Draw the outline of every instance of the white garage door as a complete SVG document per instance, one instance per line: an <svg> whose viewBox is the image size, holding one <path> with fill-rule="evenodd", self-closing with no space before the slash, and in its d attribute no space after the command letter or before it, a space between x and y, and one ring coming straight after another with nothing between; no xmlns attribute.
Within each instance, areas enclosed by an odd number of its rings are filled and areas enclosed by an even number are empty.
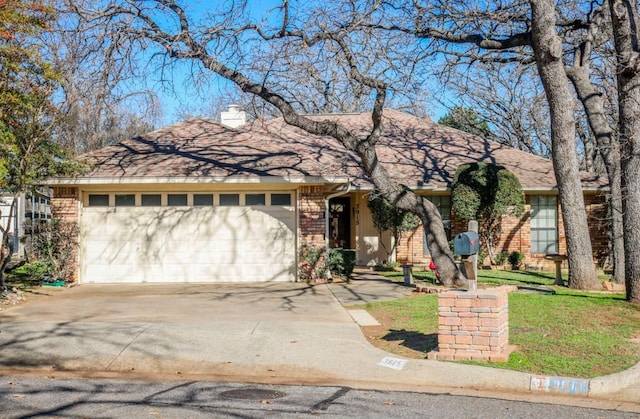
<svg viewBox="0 0 640 419"><path fill-rule="evenodd" d="M86 283L194 282L295 281L295 214L292 206L166 207L88 207L83 210L81 226L81 264L80 281Z"/></svg>

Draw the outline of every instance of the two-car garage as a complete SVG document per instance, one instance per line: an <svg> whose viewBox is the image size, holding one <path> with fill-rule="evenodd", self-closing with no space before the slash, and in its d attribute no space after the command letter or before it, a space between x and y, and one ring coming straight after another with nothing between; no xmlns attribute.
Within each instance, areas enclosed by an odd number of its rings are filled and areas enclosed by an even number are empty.
<svg viewBox="0 0 640 419"><path fill-rule="evenodd" d="M296 213L294 204L295 192L234 192L214 193L205 191L196 193L170 192L88 192L83 194L80 227L80 264L79 281L83 283L193 282L294 281L296 276Z"/></svg>

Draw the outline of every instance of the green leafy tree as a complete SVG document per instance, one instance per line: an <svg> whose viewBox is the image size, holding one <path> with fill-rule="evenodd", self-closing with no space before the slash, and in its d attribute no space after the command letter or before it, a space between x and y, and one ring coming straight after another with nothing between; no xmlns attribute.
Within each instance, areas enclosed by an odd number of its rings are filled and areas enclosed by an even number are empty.
<svg viewBox="0 0 640 419"><path fill-rule="evenodd" d="M0 191L11 195L11 202L6 225L0 226L1 239L0 254L0 287L4 288L3 274L14 249L9 244L9 228L11 218L15 215L17 199L21 193L36 185L43 177L64 171L68 168L62 151L51 138L51 129L55 121L55 108L51 100L56 89L59 85L57 74L38 52L38 36L48 29L49 22L54 18L52 10L41 1L31 1L5 0L0 2Z"/></svg>
<svg viewBox="0 0 640 419"><path fill-rule="evenodd" d="M391 248L387 248L382 239L380 241L387 255L387 262L393 253L399 242L403 232L414 231L420 224L418 218L411 212L399 209L393 206L377 191L373 191L368 198L367 205L371 212L374 226L378 231L380 235L388 231L392 233L393 241Z"/></svg>
<svg viewBox="0 0 640 419"><path fill-rule="evenodd" d="M507 216L520 216L524 211L524 194L520 183L516 176L502 166L484 163L472 163L459 166L454 176L452 191L452 207L456 215L466 220L477 220L479 225L479 235L481 243L486 247L491 263L495 264L495 255L494 248L499 239L502 229L502 217Z"/></svg>
<svg viewBox="0 0 640 419"><path fill-rule="evenodd" d="M438 120L439 125L443 125L476 135L486 139L494 140L495 136L492 132L486 120L481 120L477 112L472 109L460 106L454 106L449 112Z"/></svg>

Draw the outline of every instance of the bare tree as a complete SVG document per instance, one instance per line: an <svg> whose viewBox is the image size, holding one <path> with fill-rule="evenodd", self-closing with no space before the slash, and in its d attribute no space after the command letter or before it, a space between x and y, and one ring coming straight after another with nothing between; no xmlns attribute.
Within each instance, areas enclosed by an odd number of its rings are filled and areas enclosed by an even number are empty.
<svg viewBox="0 0 640 419"><path fill-rule="evenodd" d="M538 71L544 86L550 109L552 136L552 154L567 237L567 245L571 263L570 266L575 288L597 288L599 283L595 274L588 225L578 170L578 162L575 153L575 137L574 100L564 68L562 41L556 31L555 6L553 0L531 0L532 17L531 22L531 39ZM574 257L571 261L571 256L575 251Z"/></svg>
<svg viewBox="0 0 640 419"><path fill-rule="evenodd" d="M163 69L181 61L189 63L197 74L215 74L231 82L244 92L262 99L269 111L277 110L288 123L316 134L333 136L358 155L366 172L388 200L401 208L415 211L424 222L430 249L441 271L450 278L458 278L440 233L439 218L433 208L389 180L375 153L375 144L380 134L382 109L386 103L400 103L403 96L420 97L417 92L424 81L430 65L440 61L431 58L436 54L448 65L482 65L536 67L551 110L552 153L555 166L569 253L570 287L589 288L597 284L578 173L579 161L575 146L577 125L573 94L568 86L567 74L572 75L567 63L583 40L592 10L589 5L567 0L554 5L552 28L548 28L547 3L538 0L488 3L471 7L465 1L407 1L391 4L374 0L361 2L339 1L295 9L285 0L260 22L253 21L245 2L228 4L197 22L197 14L189 15L184 8L169 0L146 1L121 0L112 2L106 10L87 10L88 21L107 28L111 34L117 33L121 44L138 42L154 52L147 52ZM350 106L372 108L372 128L367 136L358 136L333 121L311 121L303 115L307 112L350 110ZM538 113L533 120L540 133L530 140L523 134L528 128L513 124L519 142L530 150L546 143L545 125ZM595 147L601 154L605 148L590 119L591 135L582 135L585 144L583 164L595 164ZM336 100L337 91L357 99L353 103ZM534 44L535 36L554 41L553 45ZM538 34L532 32L535 8ZM563 66L564 77L557 73L557 61ZM561 79L567 85L556 91ZM595 114L586 109L590 118Z"/></svg>
<svg viewBox="0 0 640 419"><path fill-rule="evenodd" d="M611 34L603 7L562 4L557 12L562 18L556 20L560 28L560 33L564 36L566 71L585 110L577 109L575 118L577 141L583 145L579 150L580 166L588 171L607 174L610 186L609 202L610 208L610 260L614 268L613 279L619 283L624 283L624 250L620 180L620 167L618 145L613 126L617 123L617 107L610 104L617 98L614 78L611 74L611 58L615 56L610 47ZM550 156L551 146L546 99L538 90L539 78L528 54L523 55L522 60L511 60L507 62L490 54L483 56L474 50L458 56L437 75L459 94L464 104L478 110L485 120L491 121L499 141L536 154ZM567 15L566 10L577 10L585 16ZM463 66L453 65L461 61L463 56L471 61ZM597 67L592 65L592 54L596 54ZM480 39L469 36L467 41L474 42Z"/></svg>
<svg viewBox="0 0 640 419"><path fill-rule="evenodd" d="M638 24L640 17L639 6L636 1L610 0L609 4L617 59L616 73L618 85L619 123L621 166L622 207L623 211L625 254L625 268L627 299L635 303L640 303L640 242L640 223L638 219L640 212L640 146L640 51L638 46L640 42L640 28Z"/></svg>
<svg viewBox="0 0 640 419"><path fill-rule="evenodd" d="M592 82L592 61L591 56L595 48L608 41L608 31L603 28L604 10L599 8L594 10L586 25L586 33L575 49L572 64L567 66L565 70L586 113L589 126L595 138L595 145L603 161L608 176L610 189L611 237L612 244L611 257L614 269L613 278L616 283L624 283L625 258L624 251L624 227L623 220L620 157L619 143L611 123L618 118L608 118L605 108L605 102L603 92ZM610 89L607 96L613 96ZM601 86L607 82L602 80ZM609 114L613 113L611 109Z"/></svg>
<svg viewBox="0 0 640 419"><path fill-rule="evenodd" d="M571 28L572 22L552 20L552 28L547 30L547 4L536 1L527 2L521 1L488 3L470 6L465 2L435 0L423 4L417 1L408 2L404 10L409 11L395 22L371 23L369 27L375 27L382 30L403 32L424 40L430 40L438 51L446 54L451 65L471 65L477 62L505 64L511 63L526 64L535 63L545 92L550 111L552 147L552 154L566 232L570 271L569 286L578 289L593 288L598 285L578 168L578 161L575 145L575 127L573 98L564 69L562 39L555 33L557 25ZM554 45L535 44L541 37ZM556 60L562 67L562 75L556 72ZM555 17L555 6L551 13ZM534 14L537 20L534 28Z"/></svg>
<svg viewBox="0 0 640 419"><path fill-rule="evenodd" d="M466 107L476 110L480 118L490 123L496 140L503 144L544 157L550 157L551 151L550 130L546 102L535 66L516 63L507 64L488 62L475 62L472 67L466 66L461 67L449 65L436 73L438 79L442 81L442 89L455 92L455 97L449 101L461 103ZM445 97L451 96L444 92Z"/></svg>
<svg viewBox="0 0 640 419"><path fill-rule="evenodd" d="M58 143L78 153L90 151L148 131L153 127L161 114L160 105L154 92L139 89L133 82L140 71L133 61L121 58L135 52L139 46L119 42L117 38L109 38L102 27L89 23L79 22L76 11L89 1L55 0L57 19L41 38L43 53L61 76L62 84L56 100L59 110L59 120L54 135Z"/></svg>
<svg viewBox="0 0 640 419"><path fill-rule="evenodd" d="M448 244L443 224L436 206L392 180L384 166L379 162L375 147L382 133L383 111L388 95L392 100L403 91L413 91L415 81L405 75L411 73L408 69L421 58L418 48L412 58L398 44L400 37L376 37L374 32L358 26L359 22L377 9L377 3L363 5L353 2L332 2L321 5L306 14L303 10L293 16L291 5L285 0L265 28L245 19L245 3L215 14L206 15L207 26L198 26L181 6L170 0L157 0L152 2L123 1L112 4L106 9L87 15L91 21L99 22L111 28L112 33L127 34L132 41L141 40L161 48L168 60L185 60L236 84L242 91L258 97L278 110L287 123L316 135L333 137L360 159L361 166L379 192L396 207L415 213L423 223L428 246L445 284L459 286L465 284L464 277L456 268ZM310 110L334 110L339 106L327 100L308 107L302 100L305 90L317 91L328 78L330 87L342 82L349 89L364 91L371 108L371 128L367 134L356 133L335 121L310 119L303 114ZM297 73L294 86L288 78L291 70ZM323 62L331 62L332 66L312 66ZM342 16L339 22L334 22L333 16ZM316 57L309 62L307 57Z"/></svg>

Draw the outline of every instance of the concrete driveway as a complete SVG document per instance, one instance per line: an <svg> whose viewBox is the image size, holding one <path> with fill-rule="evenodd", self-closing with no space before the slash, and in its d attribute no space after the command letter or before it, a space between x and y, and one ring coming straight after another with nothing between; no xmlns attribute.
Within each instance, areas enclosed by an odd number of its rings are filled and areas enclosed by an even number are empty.
<svg viewBox="0 0 640 419"><path fill-rule="evenodd" d="M59 292L52 291L55 295L0 312L0 367L17 368L21 367L83 371L195 372L220 371L231 365L242 365L250 373L251 367L264 358L270 366L281 364L294 351L293 342L303 342L319 335L334 335L340 329L359 333L352 319L326 286L312 286L290 283L254 283L250 284L173 284L84 285Z"/></svg>
<svg viewBox="0 0 640 419"><path fill-rule="evenodd" d="M55 296L19 306L0 314L3 322L117 322L183 323L214 324L236 321L262 322L269 321L295 322L299 321L334 322L349 322L350 318L332 293L324 286L313 286L297 283L272 282L268 283L208 284L170 284L82 285L61 292L51 291Z"/></svg>
<svg viewBox="0 0 640 419"><path fill-rule="evenodd" d="M320 377L338 379L348 364L361 357L364 351L372 351L377 361L388 354L369 345L355 322L341 304L338 295L350 304L398 297L410 293L410 289L382 281L371 281L364 278L351 284L311 285L296 283L178 284L83 285L63 290L50 290L51 296L0 312L0 368L87 371L95 373L194 374L248 378L267 375L273 377L290 377L295 381L316 380Z"/></svg>
<svg viewBox="0 0 640 419"><path fill-rule="evenodd" d="M51 297L19 306L0 313L0 321L36 323L43 322L117 322L186 323L214 324L233 321L266 322L301 322L334 323L353 322L342 306L395 299L411 294L412 289L389 281L379 275L364 270L355 273L354 278L350 283L336 283L328 285L313 285L283 282L200 284L147 284L105 285L87 284L69 289L43 288Z"/></svg>

